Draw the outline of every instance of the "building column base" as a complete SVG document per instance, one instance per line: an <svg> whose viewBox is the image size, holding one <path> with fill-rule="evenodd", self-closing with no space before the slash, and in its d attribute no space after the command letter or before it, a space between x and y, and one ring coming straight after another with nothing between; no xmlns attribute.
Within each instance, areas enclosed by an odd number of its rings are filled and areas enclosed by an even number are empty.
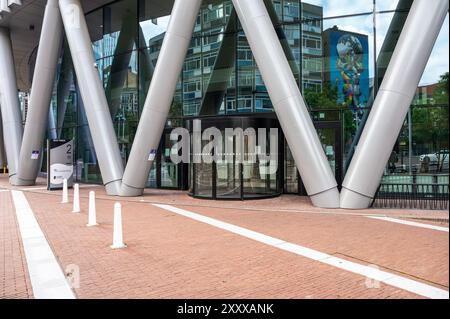
<svg viewBox="0 0 450 319"><path fill-rule="evenodd" d="M370 207L373 200L373 198L369 197L353 191L344 187L343 187L341 191L340 200L340 207L344 209L366 209Z"/></svg>
<svg viewBox="0 0 450 319"><path fill-rule="evenodd" d="M9 181L12 186L32 186L36 185L36 181L34 180L25 180L20 178L16 175L12 175L14 176L10 176Z"/></svg>
<svg viewBox="0 0 450 319"><path fill-rule="evenodd" d="M309 196L314 206L324 208L339 208L339 192L337 188L337 187L325 191L314 195Z"/></svg>

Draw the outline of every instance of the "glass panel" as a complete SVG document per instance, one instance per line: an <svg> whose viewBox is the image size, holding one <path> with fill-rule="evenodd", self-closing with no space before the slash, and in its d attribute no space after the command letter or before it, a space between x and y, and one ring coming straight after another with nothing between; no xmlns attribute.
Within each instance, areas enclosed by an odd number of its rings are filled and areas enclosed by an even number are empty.
<svg viewBox="0 0 450 319"><path fill-rule="evenodd" d="M307 3L303 3L302 8L302 17L303 21L301 33L301 42L299 50L301 52L302 84L302 88L306 98L310 92L312 95L313 93L317 94L322 92L322 84L323 80L322 65L323 46L322 41L322 16L323 12L321 7L314 6ZM307 100L308 104L313 104L312 101ZM309 105L316 108L319 105Z"/></svg>
<svg viewBox="0 0 450 319"><path fill-rule="evenodd" d="M313 120L319 122L338 121L342 123L345 154L350 153L353 142L363 127L364 117L382 80L407 15L412 0L376 0L375 25L373 19L374 1L300 0L264 0L290 65L311 111ZM176 90L166 129L183 125L183 116L273 112L273 107L245 36L235 16L231 1L212 0L204 2L195 27L194 34ZM86 17L100 76L103 82L124 162L128 156L170 17L173 1L133 0L121 0L101 8ZM414 98L410 121L405 123L385 174L411 182L440 182L448 180L448 163L445 155L448 151L448 60L441 57L448 56L448 16ZM76 138L76 153L81 173L77 175L87 181L99 181L99 172L82 102L73 82L73 70L68 53L63 55L58 79L56 112L60 136L64 138ZM197 164L191 180L196 183L198 195L212 196L213 186L217 182L217 196L239 195L242 175L246 197L255 194L272 194L278 191L277 177L263 174L259 163L240 165L234 162L228 164L218 163L214 173L212 164ZM167 154L168 147L162 146L149 176L149 185L171 187L177 183L179 173L171 163ZM296 170L290 151L285 149L285 190L290 191L299 190ZM341 159L332 130L319 130L331 166ZM226 119L221 125L236 127L232 120Z"/></svg>
<svg viewBox="0 0 450 319"><path fill-rule="evenodd" d="M376 76L377 78L375 82L378 89L382 82L384 76L397 43L399 37L401 33L409 11L396 11L398 12L377 14L376 16L377 38L376 36L377 59L376 61L377 65Z"/></svg>
<svg viewBox="0 0 450 319"><path fill-rule="evenodd" d="M331 168L334 174L336 175L336 132L334 128L320 128L322 129L317 129L320 140Z"/></svg>
<svg viewBox="0 0 450 319"><path fill-rule="evenodd" d="M103 58L103 10L98 10L91 13L86 16L86 20L88 27L90 38L93 44L92 45L94 53L96 60Z"/></svg>
<svg viewBox="0 0 450 319"><path fill-rule="evenodd" d="M241 112L252 112L253 108L254 77L256 66L253 59L253 55L247 40L243 31L238 32L237 57L237 74L238 96L236 103L236 107L234 112L229 109L228 113ZM265 87L259 87L266 91Z"/></svg>
<svg viewBox="0 0 450 319"><path fill-rule="evenodd" d="M170 14L173 3L170 1L159 2L157 7L152 0L146 0L144 1L139 1L139 18L138 33L139 51L139 105L141 111L147 95L147 94L161 48L166 30L170 19Z"/></svg>
<svg viewBox="0 0 450 319"><path fill-rule="evenodd" d="M322 35L323 47L323 70L322 93L315 93L303 85L306 99L311 107L329 109L337 108L341 109L341 117L344 133L344 158L348 158L348 154L353 148L356 134L362 130L364 123L365 113L370 104L373 94L373 80L375 73L373 25L373 14L362 16L324 20L324 30ZM318 59L314 55L313 59Z"/></svg>
<svg viewBox="0 0 450 319"><path fill-rule="evenodd" d="M174 143L170 139L170 134L165 133L164 136L163 146L161 154L161 187L166 188L178 188L179 172L178 165L173 163L170 158L171 153L171 149Z"/></svg>
<svg viewBox="0 0 450 319"><path fill-rule="evenodd" d="M138 34L136 21L137 19L137 0L127 0L125 1L120 1L103 8L104 19L103 32L104 33L103 40L103 53L104 57L123 54L137 48Z"/></svg>
<svg viewBox="0 0 450 319"><path fill-rule="evenodd" d="M152 188L157 188L157 176L156 161L154 161L151 168L148 179L147 183L147 187Z"/></svg>
<svg viewBox="0 0 450 319"><path fill-rule="evenodd" d="M230 162L225 161L216 163L217 175L216 180L217 194L217 198L231 199L232 198L237 199L241 198L241 165L236 159L236 140L230 141L233 145L233 160ZM225 131L222 131L222 139L224 148L226 144L225 136ZM225 156L225 148L223 154Z"/></svg>
<svg viewBox="0 0 450 319"><path fill-rule="evenodd" d="M259 148L258 146L253 150L248 137L245 137L245 142L244 146L245 154L245 159L243 167L244 198L255 198L259 196L267 196L279 194L278 183L278 179L279 175L277 166L278 162L271 162L270 160L266 160L257 155L259 150L262 154L267 156L274 152L278 156L280 150L276 150L270 141L269 130L266 133L266 150ZM255 157L256 161L250 161L251 157Z"/></svg>
<svg viewBox="0 0 450 319"><path fill-rule="evenodd" d="M283 3L283 21L286 22L299 22L300 20L301 13L300 6L300 1L298 0L284 0Z"/></svg>
<svg viewBox="0 0 450 319"><path fill-rule="evenodd" d="M141 6L145 6L145 9L140 8L140 12L146 9L151 12L148 12L140 17L139 24L139 48L150 48L163 38L167 28L170 18L170 13L171 7L163 11L155 10L151 10L151 6L149 1L142 2ZM153 52L159 51L161 43L156 44L156 50L153 50Z"/></svg>
<svg viewBox="0 0 450 319"><path fill-rule="evenodd" d="M299 192L298 186L299 180L298 182L298 177L299 177L297 168L291 152L289 147L286 141L285 146L285 155L284 172L285 174L284 179L285 187L284 191L287 193L291 193L296 194Z"/></svg>
<svg viewBox="0 0 450 319"><path fill-rule="evenodd" d="M196 196L212 198L213 194L213 164L206 163L203 161L200 163L193 164L195 165L195 175L194 177L196 185L195 186ZM206 141L202 141L202 149L208 142Z"/></svg>
<svg viewBox="0 0 450 319"><path fill-rule="evenodd" d="M449 52L448 38L449 34L448 13L446 19L433 49L415 95L411 108L386 166L385 175L382 180L386 183L401 183L434 184L442 183L448 180L449 169L448 165L449 157L449 144L448 137L449 133L448 118L448 91L449 85L448 80L449 64L448 59L442 59L443 56L448 56ZM380 19L391 17L393 25L396 19L404 17L405 13L400 14L392 14L380 15Z"/></svg>

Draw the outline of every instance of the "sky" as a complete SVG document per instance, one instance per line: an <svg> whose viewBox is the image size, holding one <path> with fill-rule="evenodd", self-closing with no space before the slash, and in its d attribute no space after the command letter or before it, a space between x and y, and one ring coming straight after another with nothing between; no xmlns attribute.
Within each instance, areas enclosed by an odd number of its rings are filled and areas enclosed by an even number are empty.
<svg viewBox="0 0 450 319"><path fill-rule="evenodd" d="M449 71L449 15L447 12L447 17L439 35L419 85L432 84L438 82L442 74ZM374 77L374 70L373 68L375 55L373 46L374 40L372 14L365 16L324 20L324 30L336 25L341 29L368 35L369 37L369 51L370 77ZM373 10L373 0L309 0L304 2L324 7L323 8L323 14L325 18L357 13L370 12ZM391 13L378 14L376 19L377 31L376 45L378 54L381 48L390 23L393 16L392 12ZM167 16L157 19L158 25L154 25L151 21L141 22L141 25L146 36L148 35L147 43L150 38L165 32L170 18L171 17ZM398 0L376 0L376 11L394 10L397 6Z"/></svg>
<svg viewBox="0 0 450 319"><path fill-rule="evenodd" d="M144 34L146 38L146 42L148 45L149 40L154 37L166 31L170 18L170 16L166 16L157 19L157 25L153 24L151 20L140 22L140 26L142 27Z"/></svg>

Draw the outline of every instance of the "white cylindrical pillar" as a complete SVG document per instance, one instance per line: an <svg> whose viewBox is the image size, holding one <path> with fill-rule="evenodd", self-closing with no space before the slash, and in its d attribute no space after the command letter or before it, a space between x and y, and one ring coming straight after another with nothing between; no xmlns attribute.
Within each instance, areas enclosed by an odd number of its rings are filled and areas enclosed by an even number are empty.
<svg viewBox="0 0 450 319"><path fill-rule="evenodd" d="M69 203L68 192L68 183L67 179L64 179L63 182L62 199L61 203Z"/></svg>
<svg viewBox="0 0 450 319"><path fill-rule="evenodd" d="M155 69L138 127L123 179L121 196L138 196L142 194L148 179L149 172L154 159L151 155L158 148L172 102L177 83L181 73L184 61L191 39L200 8L202 0L176 0L172 12L170 20Z"/></svg>
<svg viewBox="0 0 450 319"><path fill-rule="evenodd" d="M309 113L286 57L268 13L263 0L232 0L265 84L289 146L306 189L314 205L320 207L335 208L339 207L339 194L336 181Z"/></svg>
<svg viewBox="0 0 450 319"><path fill-rule="evenodd" d="M121 204L119 203L115 203L114 210L114 216L113 237L113 243L110 247L113 249L119 249L124 248L127 246L126 245L123 241L123 232L122 223Z"/></svg>
<svg viewBox="0 0 450 319"><path fill-rule="evenodd" d="M70 49L78 84L84 104L89 126L97 156L103 182L109 195L118 195L120 191L121 183L123 172L123 164L118 144L104 90L103 85L100 79L94 55L86 21L82 7L79 0L59 0L59 4L62 16L63 23Z"/></svg>
<svg viewBox="0 0 450 319"><path fill-rule="evenodd" d="M61 16L58 4L58 0L48 0L45 11L33 77L32 87L23 138L21 147L17 178L14 179L13 184L23 186L34 185L41 166L42 152L42 144L44 139L48 121L54 81L57 69L63 34ZM37 151L39 155L37 158L31 155Z"/></svg>
<svg viewBox="0 0 450 319"><path fill-rule="evenodd" d="M98 225L96 219L96 200L95 193L94 191L90 191L89 194L89 205L88 222L87 226L90 227L96 226Z"/></svg>
<svg viewBox="0 0 450 319"><path fill-rule="evenodd" d="M356 209L369 208L381 180L385 167L402 127L412 100L446 16L449 6L449 0L415 0L413 3L383 80L351 163L344 179L340 202L342 208Z"/></svg>
<svg viewBox="0 0 450 319"><path fill-rule="evenodd" d="M79 184L74 184L74 188L73 205L73 211L71 212L78 213L81 211L80 208L80 203L79 188Z"/></svg>
<svg viewBox="0 0 450 319"><path fill-rule="evenodd" d="M10 33L8 29L0 27L0 104L2 117L3 131L3 137L5 142L5 148L8 165L10 181L13 181L18 171L19 157L23 133L22 118L19 101L15 70Z"/></svg>

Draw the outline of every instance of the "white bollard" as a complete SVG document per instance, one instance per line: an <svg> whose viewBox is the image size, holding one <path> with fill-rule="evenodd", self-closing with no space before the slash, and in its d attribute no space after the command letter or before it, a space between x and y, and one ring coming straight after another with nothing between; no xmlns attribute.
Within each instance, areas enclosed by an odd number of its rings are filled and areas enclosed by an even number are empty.
<svg viewBox="0 0 450 319"><path fill-rule="evenodd" d="M94 191L90 191L89 196L89 214L87 227L97 226L98 225L96 221L96 214L95 193Z"/></svg>
<svg viewBox="0 0 450 319"><path fill-rule="evenodd" d="M63 182L63 187L62 198L62 202L60 203L69 203L68 194L68 184L67 179L64 179Z"/></svg>
<svg viewBox="0 0 450 319"><path fill-rule="evenodd" d="M113 249L118 249L125 248L126 246L123 241L122 224L121 205L120 203L116 203L114 207L114 220L113 239L113 243L110 247Z"/></svg>
<svg viewBox="0 0 450 319"><path fill-rule="evenodd" d="M71 212L78 213L80 212L80 206L79 189L79 184L75 184L74 187L74 192L73 207L73 211Z"/></svg>

